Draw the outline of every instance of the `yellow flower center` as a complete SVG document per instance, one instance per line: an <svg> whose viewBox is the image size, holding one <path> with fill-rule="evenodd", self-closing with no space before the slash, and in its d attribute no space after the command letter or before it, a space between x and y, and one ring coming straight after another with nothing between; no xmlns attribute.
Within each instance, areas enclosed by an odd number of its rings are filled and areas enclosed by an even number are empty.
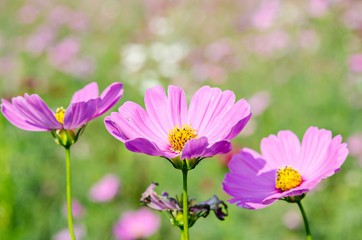
<svg viewBox="0 0 362 240"><path fill-rule="evenodd" d="M198 134L197 131L192 128L191 125L186 124L181 127L180 129L178 125L176 125L174 129L169 130L168 137L168 141L171 146L172 150L176 152L181 152L184 146L188 140L196 138Z"/></svg>
<svg viewBox="0 0 362 240"><path fill-rule="evenodd" d="M55 117L59 123L63 124L65 112L65 109L62 107L58 108L57 109L55 115Z"/></svg>
<svg viewBox="0 0 362 240"><path fill-rule="evenodd" d="M298 171L290 167L285 166L284 168L280 168L277 173L276 184L276 188L281 189L279 190L286 191L292 189L298 186L299 186L302 181L301 176Z"/></svg>

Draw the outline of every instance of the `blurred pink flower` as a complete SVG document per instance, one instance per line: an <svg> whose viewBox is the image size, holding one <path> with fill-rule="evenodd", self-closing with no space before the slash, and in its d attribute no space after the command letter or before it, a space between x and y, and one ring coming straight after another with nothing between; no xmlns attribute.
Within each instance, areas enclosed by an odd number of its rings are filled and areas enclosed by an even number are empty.
<svg viewBox="0 0 362 240"><path fill-rule="evenodd" d="M277 0L266 0L268 1L263 1L259 9L255 12L254 13L251 18L251 25L260 30L264 30L271 27L277 15L277 13L279 6L279 1Z"/></svg>
<svg viewBox="0 0 362 240"><path fill-rule="evenodd" d="M310 0L309 3L308 9L311 15L316 17L324 15L328 10L329 4L328 0Z"/></svg>
<svg viewBox="0 0 362 240"><path fill-rule="evenodd" d="M348 62L349 70L353 72L361 73L362 71L362 53L356 53L358 54L353 54L349 56Z"/></svg>
<svg viewBox="0 0 362 240"><path fill-rule="evenodd" d="M68 37L64 39L59 43L55 46L49 49L48 54L48 58L50 63L55 67L61 70L66 64L67 63L74 59L78 55L80 47L79 41L73 38Z"/></svg>
<svg viewBox="0 0 362 240"><path fill-rule="evenodd" d="M354 134L350 136L347 140L349 151L350 149L350 154L355 157L362 157L362 133L354 133Z"/></svg>
<svg viewBox="0 0 362 240"><path fill-rule="evenodd" d="M361 15L362 9L362 3L360 2L353 2L353 5L349 6L347 10L345 11L343 19L346 26L351 29L362 29L362 13Z"/></svg>
<svg viewBox="0 0 362 240"><path fill-rule="evenodd" d="M80 217L84 216L85 211L83 207L78 200L74 199L72 199L72 216L75 218L82 218ZM63 212L66 217L67 215L67 204L65 203L63 207Z"/></svg>
<svg viewBox="0 0 362 240"><path fill-rule="evenodd" d="M254 94L254 95L249 98L249 103L251 106L251 111L253 114L253 116L257 116L262 114L266 108L270 105L270 93L266 91L261 91Z"/></svg>
<svg viewBox="0 0 362 240"><path fill-rule="evenodd" d="M286 227L292 230L295 230L300 228L302 224L302 222L301 218L300 213L299 213L295 211L287 211L283 216L283 222Z"/></svg>
<svg viewBox="0 0 362 240"><path fill-rule="evenodd" d="M218 65L205 62L199 62L201 63L194 64L191 74L197 79L202 81L211 80L218 83L223 82L225 81L227 77L227 73L225 69L222 67Z"/></svg>
<svg viewBox="0 0 362 240"><path fill-rule="evenodd" d="M36 31L31 35L28 38L26 42L25 47L26 51L33 54L38 55L42 54L43 52L47 50L54 39L55 35L54 30L52 27L45 25L38 27Z"/></svg>
<svg viewBox="0 0 362 240"><path fill-rule="evenodd" d="M6 74L8 73L15 68L15 62L14 58L9 56L4 56L6 57L0 57L0 75Z"/></svg>
<svg viewBox="0 0 362 240"><path fill-rule="evenodd" d="M129 211L124 213L117 223L113 226L113 232L116 239L123 240L128 240L145 239L149 237L155 233L158 229L160 225L160 220L159 216L152 211L148 209L143 207L136 211Z"/></svg>
<svg viewBox="0 0 362 240"><path fill-rule="evenodd" d="M83 31L87 29L89 24L88 18L87 18L86 14L80 11L75 11L70 14L70 18L68 24L69 28L73 30L79 31Z"/></svg>
<svg viewBox="0 0 362 240"><path fill-rule="evenodd" d="M232 53L232 51L228 41L228 39L223 39L213 42L206 47L205 52L205 57L210 61L214 62L218 62L222 61L225 57L230 56Z"/></svg>
<svg viewBox="0 0 362 240"><path fill-rule="evenodd" d="M119 191L120 187L120 183L119 179L116 175L110 174L105 175L100 181L93 185L89 193L91 200L95 202L107 202L115 198Z"/></svg>
<svg viewBox="0 0 362 240"><path fill-rule="evenodd" d="M317 34L314 30L303 30L299 32L299 43L300 47L305 48L314 47L318 47L319 43L319 38Z"/></svg>
<svg viewBox="0 0 362 240"><path fill-rule="evenodd" d="M70 61L63 67L63 71L68 73L74 76L81 78L85 78L90 76L93 74L95 67L95 61L94 63L93 59L85 58L78 58L76 59L72 59L72 61Z"/></svg>
<svg viewBox="0 0 362 240"><path fill-rule="evenodd" d="M26 24L30 24L34 22L37 18L40 12L38 7L34 5L28 4L25 5L19 9L17 16L19 22Z"/></svg>
<svg viewBox="0 0 362 240"><path fill-rule="evenodd" d="M70 233L69 234L69 229L64 229L60 231L54 234L54 235L52 238L52 240L71 240ZM75 225L74 228L74 233L77 240L79 240L83 238L86 234L86 229L84 226L80 225Z"/></svg>
<svg viewBox="0 0 362 240"><path fill-rule="evenodd" d="M56 27L67 23L71 18L72 10L67 7L63 6L55 6L50 12L48 16L48 21L52 26Z"/></svg>
<svg viewBox="0 0 362 240"><path fill-rule="evenodd" d="M277 51L283 50L284 49L288 46L290 39L289 35L283 30L276 30L264 35L255 37L251 36L247 37L245 40L245 44L248 50L252 51L259 55L264 56L270 57L271 56Z"/></svg>

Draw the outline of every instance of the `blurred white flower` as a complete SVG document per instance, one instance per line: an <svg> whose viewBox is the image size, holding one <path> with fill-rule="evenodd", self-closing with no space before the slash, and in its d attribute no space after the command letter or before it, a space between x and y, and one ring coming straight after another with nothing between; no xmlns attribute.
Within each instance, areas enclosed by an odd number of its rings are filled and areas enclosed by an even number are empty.
<svg viewBox="0 0 362 240"><path fill-rule="evenodd" d="M139 44L127 44L123 49L121 53L122 55L122 62L124 66L128 71L132 72L136 72L140 70L143 67L146 60L146 49L143 45Z"/></svg>

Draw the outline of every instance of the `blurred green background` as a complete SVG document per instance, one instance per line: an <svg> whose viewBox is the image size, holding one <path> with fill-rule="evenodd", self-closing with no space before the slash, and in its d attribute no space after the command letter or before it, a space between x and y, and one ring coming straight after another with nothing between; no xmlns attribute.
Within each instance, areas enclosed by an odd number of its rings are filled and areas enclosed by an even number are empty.
<svg viewBox="0 0 362 240"><path fill-rule="evenodd" d="M197 89L206 84L234 91L237 99L248 98L254 114L246 128L233 142L235 148L245 146L258 150L261 138L289 128L301 138L308 127L313 125L331 130L334 135L340 134L349 145L350 155L338 173L322 182L303 201L315 239L358 239L362 234L362 134L362 2L350 0L273 1L231 0L172 1L168 0L85 0L75 1L23 0L0 1L0 96L6 99L26 93L38 93L53 110L61 106L67 107L73 93L91 81L96 81L101 91L113 82L123 82L124 95L111 111L116 110L124 101L134 101L142 105L145 89L157 85L167 86L171 84L183 87L189 100ZM159 182L158 192L167 191L173 196L181 193L182 175L166 160L130 152L104 129L103 119L108 113L89 124L83 136L71 149L73 198L81 203L85 211L84 216L74 221L85 229L84 240L103 240L114 239L112 228L123 212L140 208L139 197L151 182ZM14 127L1 114L0 119L0 240L51 240L57 232L67 227L67 220L63 213L65 198L65 154L63 148L55 144L50 133L27 132ZM207 219L200 219L190 231L191 239L305 239L304 226L296 205L279 201L263 210L245 210L229 204L229 216L221 223L211 214ZM225 201L229 198L222 190L221 183L227 170L223 156L205 160L189 174L189 194L202 202L215 194ZM120 178L121 188L116 198L107 203L95 203L89 199L89 189L107 173L112 173ZM162 215L161 229L149 239L179 239L179 230L169 224L168 219Z"/></svg>

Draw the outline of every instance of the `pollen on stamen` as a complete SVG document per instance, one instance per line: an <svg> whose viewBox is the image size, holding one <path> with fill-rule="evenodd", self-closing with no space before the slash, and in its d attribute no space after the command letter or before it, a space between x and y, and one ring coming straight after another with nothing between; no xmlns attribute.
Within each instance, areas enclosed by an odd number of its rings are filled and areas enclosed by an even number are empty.
<svg viewBox="0 0 362 240"><path fill-rule="evenodd" d="M181 152L183 148L187 141L196 138L198 134L196 130L191 127L191 124L184 124L180 129L178 125L176 125L174 129L169 130L168 135L168 141L171 146L171 149L176 152Z"/></svg>
<svg viewBox="0 0 362 240"><path fill-rule="evenodd" d="M281 190L282 191L286 191L294 188L298 186L299 186L302 181L300 173L296 170L292 168L289 166L285 166L284 168L280 168L277 173L276 182L276 188Z"/></svg>
<svg viewBox="0 0 362 240"><path fill-rule="evenodd" d="M62 107L58 108L57 109L55 115L55 117L59 123L61 123L63 125L65 113L65 109Z"/></svg>

